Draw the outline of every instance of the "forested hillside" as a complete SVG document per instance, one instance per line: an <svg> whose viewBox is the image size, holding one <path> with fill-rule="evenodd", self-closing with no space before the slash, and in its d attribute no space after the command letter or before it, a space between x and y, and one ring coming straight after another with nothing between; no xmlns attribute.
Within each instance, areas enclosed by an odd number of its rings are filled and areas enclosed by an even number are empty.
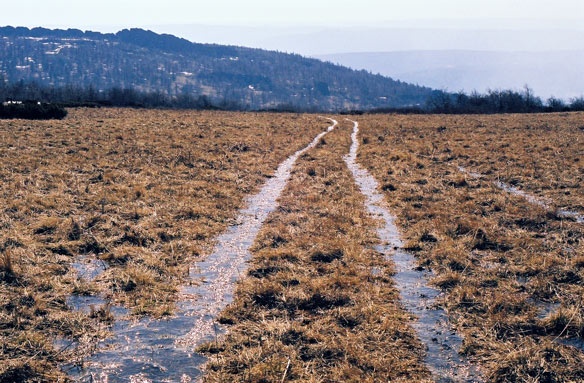
<svg viewBox="0 0 584 383"><path fill-rule="evenodd" d="M245 109L263 109L292 107L305 110L341 110L422 105L432 93L431 89L405 83L363 71L358 71L293 54L230 46L198 44L170 35L162 35L139 29L124 30L114 34L105 34L75 30L51 30L42 28L0 27L0 83L7 85L22 81L50 87L75 87L104 92L115 88L157 93L173 97L187 96L192 97L206 96L214 103L236 103Z"/></svg>

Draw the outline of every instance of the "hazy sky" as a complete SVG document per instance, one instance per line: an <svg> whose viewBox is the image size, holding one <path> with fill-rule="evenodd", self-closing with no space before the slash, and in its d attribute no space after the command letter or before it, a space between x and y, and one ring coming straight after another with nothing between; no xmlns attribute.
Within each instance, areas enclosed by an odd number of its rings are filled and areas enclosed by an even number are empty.
<svg viewBox="0 0 584 383"><path fill-rule="evenodd" d="M584 49L584 0L250 0L46 0L29 0L13 1L5 0L0 8L0 25L57 28L74 28L104 32L116 32L122 29L136 27L149 29L159 33L169 33L195 42L237 45L311 55L346 52L464 49L481 50L563 50Z"/></svg>
<svg viewBox="0 0 584 383"><path fill-rule="evenodd" d="M403 26L404 21L413 26L422 26L429 22L484 19L521 19L535 25L563 27L567 22L573 25L584 24L584 0L284 0L196 0L94 0L90 1L74 0L34 0L12 1L3 1L0 14L0 25L35 26L108 30L123 27L144 27L154 25L181 24L238 25L321 25L341 27L345 25L360 26L373 24L390 28L394 24Z"/></svg>

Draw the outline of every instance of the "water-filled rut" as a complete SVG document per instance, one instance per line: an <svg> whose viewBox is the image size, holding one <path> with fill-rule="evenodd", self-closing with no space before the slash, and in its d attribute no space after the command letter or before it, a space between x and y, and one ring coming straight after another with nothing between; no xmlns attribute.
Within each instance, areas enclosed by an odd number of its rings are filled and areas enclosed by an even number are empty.
<svg viewBox="0 0 584 383"><path fill-rule="evenodd" d="M68 369L70 374L78 382L188 382L196 380L202 375L200 369L207 359L193 351L196 346L215 337L220 330L215 322L216 315L231 302L236 280L244 273L246 261L250 258L249 249L267 216L277 208L277 200L287 183L296 160L304 153L317 145L321 138L336 127L337 121L328 119L333 123L327 130L317 135L309 145L293 154L280 164L273 177L269 179L258 193L247 200L247 207L239 212L236 224L218 237L213 251L204 261L191 267L190 277L195 281L203 280L202 284L183 287L175 316L169 319L159 320L148 318L137 321L118 320L111 328L113 335L99 346L99 351L87 360L83 368L76 367Z"/></svg>
<svg viewBox="0 0 584 383"><path fill-rule="evenodd" d="M277 205L276 201L287 184L291 170L298 157L308 150L314 147L324 135L333 130L338 123L332 119L333 124L328 130L318 135L308 146L291 156L281 164L273 177L264 186L259 193L248 200L248 207L239 212L238 223L218 238L216 247L212 253L205 261L198 264L191 270L191 278L196 279L202 279L206 282L199 286L184 288L183 292L186 296L193 295L198 297L197 301L198 311L188 310L191 314L197 315L197 320L191 331L179 340L181 344L190 345L197 345L203 341L212 339L215 329L213 320L219 313L233 299L232 295L234 284L239 278L245 267L245 263L250 257L249 249L253 243L263 223L270 213L276 209ZM183 302L192 302L191 299Z"/></svg>
<svg viewBox="0 0 584 383"><path fill-rule="evenodd" d="M414 257L402 249L403 245L394 217L384 205L384 197L378 190L378 184L374 177L356 161L359 144L357 137L359 130L357 121L351 121L354 125L350 153L344 158L366 200L367 209L372 216L380 219L382 224L377 231L378 236L384 243L378 246L377 250L384 254L388 260L394 261L397 271L394 280L399 291L401 300L406 309L414 314L418 318L413 324L419 338L427 348L425 362L437 381L477 382L482 380L474 368L456 352L461 347L462 339L448 327L447 317L444 311L433 306L433 302L440 292L427 284L428 279L425 272L417 271Z"/></svg>
<svg viewBox="0 0 584 383"><path fill-rule="evenodd" d="M547 209L553 209L549 202L535 196L501 181L494 181L493 184L500 189L512 194L523 198L533 205L537 205ZM556 209L555 211L558 216L574 219L577 223L584 223L584 215L574 211L563 209ZM465 168L459 165L458 170L463 173L467 174L474 178L485 178L485 176L479 173L469 171Z"/></svg>

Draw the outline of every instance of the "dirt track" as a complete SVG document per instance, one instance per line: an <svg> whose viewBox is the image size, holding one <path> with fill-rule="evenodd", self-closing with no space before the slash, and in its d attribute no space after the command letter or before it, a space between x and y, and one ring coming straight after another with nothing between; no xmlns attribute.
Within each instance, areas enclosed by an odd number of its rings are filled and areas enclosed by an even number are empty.
<svg viewBox="0 0 584 383"><path fill-rule="evenodd" d="M205 381L469 381L582 381L584 229L582 223L564 210L582 214L582 129L577 127L581 114L534 116L359 116L359 124L345 120L301 154L277 194L259 198L269 202L251 238L235 234L233 248L249 252L247 268L231 263L216 279L226 282L215 300L224 302L205 314L206 332L198 333L197 316L206 310L195 297L214 285L210 271L213 249L223 248L221 235L244 227L245 196L257 193L282 161L306 144L329 123L317 116L158 112L76 111L64 122L31 124L19 121L2 123L3 201L0 271L2 340L0 376L6 381L24 375L42 382L64 380L60 365L98 381L115 381L117 375L141 381L187 381L198 378L202 356L192 351L200 339L212 340L197 349L208 358ZM88 368L101 354L89 348L105 339L110 348L106 364ZM498 181L547 201L539 205L496 186ZM126 340L125 355L116 354L111 330ZM70 310L85 302L98 304L81 312ZM237 279L232 303L218 312L231 299L230 285ZM180 124L181 129L164 125L163 121Z"/></svg>

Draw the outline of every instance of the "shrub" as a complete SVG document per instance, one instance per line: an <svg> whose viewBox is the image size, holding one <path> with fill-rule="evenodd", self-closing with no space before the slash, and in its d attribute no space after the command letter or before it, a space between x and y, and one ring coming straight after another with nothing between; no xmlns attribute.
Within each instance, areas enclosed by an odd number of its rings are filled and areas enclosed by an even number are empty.
<svg viewBox="0 0 584 383"><path fill-rule="evenodd" d="M15 118L36 120L47 119L62 119L66 117L67 111L62 107L55 104L42 103L38 102L29 102L15 103L5 103L0 106L0 118L5 119L15 119Z"/></svg>

